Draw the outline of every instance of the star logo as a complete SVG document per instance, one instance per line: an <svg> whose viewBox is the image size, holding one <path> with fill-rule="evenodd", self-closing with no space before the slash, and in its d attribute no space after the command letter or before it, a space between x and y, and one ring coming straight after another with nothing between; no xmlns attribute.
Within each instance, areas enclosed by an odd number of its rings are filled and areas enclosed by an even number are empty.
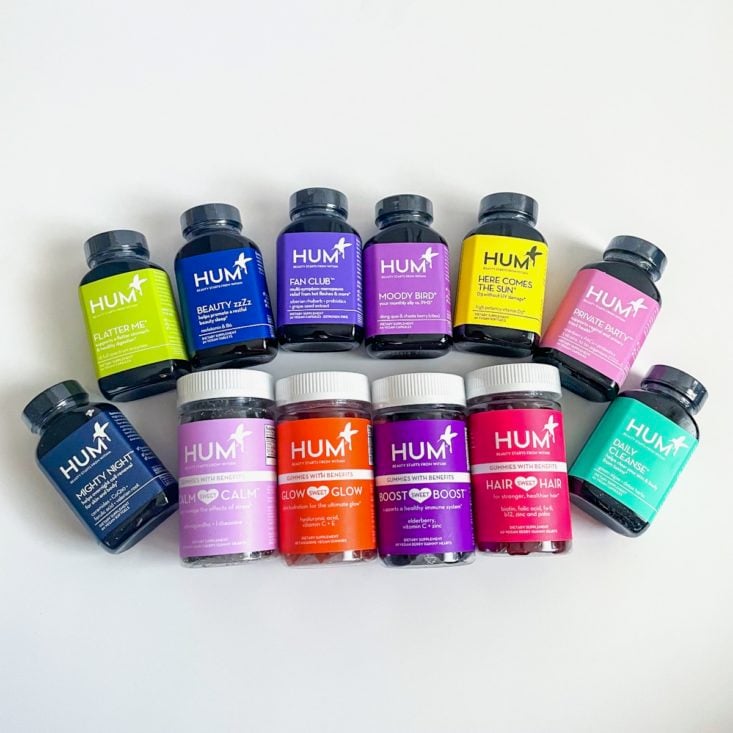
<svg viewBox="0 0 733 733"><path fill-rule="evenodd" d="M147 278L141 278L139 274L136 274L132 280L129 285L130 290L135 292L137 294L142 294L142 285L147 282Z"/></svg>
<svg viewBox="0 0 733 733"><path fill-rule="evenodd" d="M536 258L543 254L536 245L532 245L534 246L524 254L531 259L533 266L536 262Z"/></svg>
<svg viewBox="0 0 733 733"><path fill-rule="evenodd" d="M248 270L247 266L249 262L251 262L253 258L249 258L245 256L244 252L241 252L234 264L235 267L243 270L244 274L248 274Z"/></svg>
<svg viewBox="0 0 733 733"><path fill-rule="evenodd" d="M235 431L229 436L229 440L236 443L240 450L240 451L244 451L244 439L252 434L252 432L245 429L244 423L240 423L237 427Z"/></svg>
<svg viewBox="0 0 733 733"><path fill-rule="evenodd" d="M353 245L351 242L347 242L344 237L341 237L338 242L333 245L333 249L339 253L340 259L345 259L345 249Z"/></svg>
<svg viewBox="0 0 733 733"><path fill-rule="evenodd" d="M633 315L636 316L640 309L648 309L644 302L644 299L640 297L640 298L630 302L629 305L633 310Z"/></svg>
<svg viewBox="0 0 733 733"><path fill-rule="evenodd" d="M421 255L420 259L426 262L429 267L432 268L432 260L439 255L439 252L433 252L432 247L428 247L426 251Z"/></svg>
<svg viewBox="0 0 733 733"><path fill-rule="evenodd" d="M547 433L549 433L553 442L555 441L555 430L559 427L559 423L555 421L554 416L551 414L548 420L543 427L543 430Z"/></svg>
<svg viewBox="0 0 733 733"><path fill-rule="evenodd" d="M448 448L452 454L452 443L454 439L458 436L458 433L454 432L450 426L447 426L445 430L439 438L439 440L445 444Z"/></svg>
<svg viewBox="0 0 733 733"><path fill-rule="evenodd" d="M351 428L353 427L350 422L345 425L343 430L339 433L338 437L348 445L350 450L352 446L352 439L359 431Z"/></svg>
<svg viewBox="0 0 733 733"><path fill-rule="evenodd" d="M108 441L109 437L106 432L109 426L109 423L100 424L100 422L95 422L94 427L94 431L92 436L93 440L100 441Z"/></svg>

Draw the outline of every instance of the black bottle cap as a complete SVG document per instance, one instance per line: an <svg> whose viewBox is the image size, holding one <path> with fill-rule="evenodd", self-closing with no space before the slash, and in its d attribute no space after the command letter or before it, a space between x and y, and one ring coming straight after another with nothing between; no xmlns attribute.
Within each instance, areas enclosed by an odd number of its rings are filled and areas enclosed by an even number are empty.
<svg viewBox="0 0 733 733"><path fill-rule="evenodd" d="M683 396L690 404L690 411L693 415L700 410L706 401L708 394L707 390L700 381L684 371L665 365L653 365L642 381L642 387L651 384L659 384L668 387Z"/></svg>
<svg viewBox="0 0 733 733"><path fill-rule="evenodd" d="M289 212L291 217L297 212L311 208L323 208L331 210L345 218L348 216L348 199L346 195L339 191L334 189L321 187L312 187L299 190L295 192L290 196L289 203Z"/></svg>
<svg viewBox="0 0 733 733"><path fill-rule="evenodd" d="M193 207L185 211L180 218L180 224L184 236L194 229L206 224L213 226L228 226L241 230L242 226L241 216L238 208L232 205L220 203L210 203Z"/></svg>
<svg viewBox="0 0 733 733"><path fill-rule="evenodd" d="M400 194L386 197L377 202L375 209L375 222L378 227L380 225L380 221L389 216L396 214L413 214L418 215L421 219L429 224L433 221L433 206L431 200L421 195L413 194Z"/></svg>
<svg viewBox="0 0 733 733"><path fill-rule="evenodd" d="M47 421L48 417L66 403L79 405L88 403L89 395L76 380L65 380L46 389L33 398L25 407L22 412L22 418L33 432L39 432Z"/></svg>
<svg viewBox="0 0 733 733"><path fill-rule="evenodd" d="M536 200L529 196L524 194L511 192L499 192L490 194L482 198L479 207L479 221L490 213L503 212L509 213L522 214L528 217L533 225L536 223L538 214L538 204Z"/></svg>
<svg viewBox="0 0 733 733"><path fill-rule="evenodd" d="M94 235L85 241L84 246L85 258L89 266L101 255L111 251L149 256L149 250L146 238L142 233L132 230L111 230Z"/></svg>
<svg viewBox="0 0 733 733"><path fill-rule="evenodd" d="M604 258L607 253L619 252L632 254L637 256L644 260L648 265L650 274L653 280L658 280L661 276L666 266L667 260L666 256L662 250L650 242L639 237L627 235L623 235L614 237L604 251Z"/></svg>

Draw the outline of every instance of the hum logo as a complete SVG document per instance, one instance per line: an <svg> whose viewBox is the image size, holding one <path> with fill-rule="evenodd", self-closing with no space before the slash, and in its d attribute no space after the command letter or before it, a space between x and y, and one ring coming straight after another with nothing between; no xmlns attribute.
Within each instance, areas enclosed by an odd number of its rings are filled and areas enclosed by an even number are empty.
<svg viewBox="0 0 733 733"><path fill-rule="evenodd" d="M602 289L597 289L590 285L584 299L592 301L611 312L625 319L631 316L636 317L639 311L649 309L642 296L626 304L617 296L613 295Z"/></svg>
<svg viewBox="0 0 733 733"><path fill-rule="evenodd" d="M358 430L353 429L350 422L345 425L343 430L338 435L339 440L336 444L327 439L321 438L317 440L306 440L291 443L291 460L302 460L306 458L324 458L345 457L347 450L351 453L353 437L358 434Z"/></svg>
<svg viewBox="0 0 733 733"><path fill-rule="evenodd" d="M240 423L234 432L230 435L225 445L217 441L199 442L184 446L183 456L184 464L193 463L205 463L209 461L232 461L240 454L244 453L244 440L253 433L245 429L244 423Z"/></svg>
<svg viewBox="0 0 733 733"><path fill-rule="evenodd" d="M194 284L198 288L235 282L241 282L244 275L248 275L248 264L253 261L253 257L246 257L244 252L241 252L233 264L232 269L224 268L220 267L215 270L207 270L202 273L194 273Z"/></svg>
<svg viewBox="0 0 733 733"><path fill-rule="evenodd" d="M385 259L380 261L380 274L384 275L387 274L393 275L398 274L424 274L433 267L433 259L439 255L439 252L435 251L429 246L418 259L413 259L408 258L400 259Z"/></svg>
<svg viewBox="0 0 733 733"><path fill-rule="evenodd" d="M686 442L684 436L679 437L665 442L664 437L657 431L652 431L649 427L642 423L637 423L632 417L625 429L626 433L632 434L642 442L650 447L655 451L665 456L676 456L680 449L685 449L690 447Z"/></svg>
<svg viewBox="0 0 733 733"><path fill-rule="evenodd" d="M326 248L314 249L308 248L298 249L294 249L292 253L292 265L319 264L338 264L338 262L345 259L346 253L346 249L352 246L352 242L347 242L343 236L333 246L330 251Z"/></svg>
<svg viewBox="0 0 733 733"><path fill-rule="evenodd" d="M495 433L495 450L507 449L505 450L525 449L529 448L536 449L549 449L550 446L555 443L555 430L559 427L559 423L555 421L555 417L551 414L547 422L543 427L542 434L532 430L525 430L521 431L515 430L506 431L503 433Z"/></svg>
<svg viewBox="0 0 733 733"><path fill-rule="evenodd" d="M428 441L391 443L391 459L393 463L399 463L413 461L446 460L448 453L453 453L453 440L459 435L448 426L436 442L432 443Z"/></svg>
<svg viewBox="0 0 733 733"><path fill-rule="evenodd" d="M521 257L513 253L495 252L485 252L483 261L485 266L490 265L519 269L528 270L536 264L536 257L544 255L535 244L534 246Z"/></svg>
<svg viewBox="0 0 733 733"><path fill-rule="evenodd" d="M133 277L129 283L127 292L117 291L111 294L105 294L95 300L88 300L88 306L92 314L109 310L122 306L133 304L137 302L138 296L142 296L143 292L142 286L149 280L146 278L142 278L139 273Z"/></svg>
<svg viewBox="0 0 733 733"><path fill-rule="evenodd" d="M94 431L92 436L93 444L86 446L78 453L72 456L65 465L59 466L59 470L67 481L74 477L82 470L93 463L93 462L108 450L111 440L106 432L109 426L108 422L102 424L97 421L94 425Z"/></svg>

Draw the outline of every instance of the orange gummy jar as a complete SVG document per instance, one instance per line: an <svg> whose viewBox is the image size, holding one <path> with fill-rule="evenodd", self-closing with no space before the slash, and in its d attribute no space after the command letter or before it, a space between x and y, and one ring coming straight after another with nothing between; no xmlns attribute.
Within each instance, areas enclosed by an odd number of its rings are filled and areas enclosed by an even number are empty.
<svg viewBox="0 0 733 733"><path fill-rule="evenodd" d="M369 381L364 375L348 372L315 372L294 375L276 382L278 465L278 497L280 552L288 565L310 565L324 563L357 562L377 558Z"/></svg>

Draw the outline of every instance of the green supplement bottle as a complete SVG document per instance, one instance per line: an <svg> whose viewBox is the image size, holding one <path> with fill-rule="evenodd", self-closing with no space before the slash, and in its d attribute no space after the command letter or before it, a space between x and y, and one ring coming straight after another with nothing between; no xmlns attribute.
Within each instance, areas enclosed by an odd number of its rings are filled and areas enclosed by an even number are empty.
<svg viewBox="0 0 733 733"><path fill-rule="evenodd" d="M647 529L698 444L699 432L694 417L706 401L707 391L699 381L687 373L669 366L656 365L651 368L638 389L622 392L611 404L570 469L570 497L572 502L620 534L635 538Z"/></svg>
<svg viewBox="0 0 733 733"><path fill-rule="evenodd" d="M189 372L189 366L170 282L164 269L151 262L146 238L139 232L127 230L114 230L95 235L84 243L86 259L90 269L80 283L80 298L100 390L107 400L130 401L174 389L178 378Z"/></svg>

